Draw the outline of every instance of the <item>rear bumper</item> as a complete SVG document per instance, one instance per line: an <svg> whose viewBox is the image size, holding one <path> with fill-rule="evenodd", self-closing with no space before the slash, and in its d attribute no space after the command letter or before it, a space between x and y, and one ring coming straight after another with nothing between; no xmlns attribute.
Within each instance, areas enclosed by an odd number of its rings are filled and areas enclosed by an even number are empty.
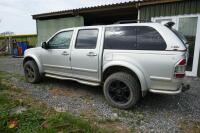
<svg viewBox="0 0 200 133"><path fill-rule="evenodd" d="M174 95L178 94L182 92L184 92L190 89L190 85L188 84L184 85L183 82L177 90L158 90L150 89L149 91L153 93L161 94L165 94Z"/></svg>

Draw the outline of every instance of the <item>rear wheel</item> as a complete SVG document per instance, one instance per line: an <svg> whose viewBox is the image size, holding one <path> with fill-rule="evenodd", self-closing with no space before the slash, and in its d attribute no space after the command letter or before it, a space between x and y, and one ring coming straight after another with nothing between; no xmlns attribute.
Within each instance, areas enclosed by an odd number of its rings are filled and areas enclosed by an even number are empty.
<svg viewBox="0 0 200 133"><path fill-rule="evenodd" d="M24 67L24 71L26 80L31 83L36 83L40 81L41 79L41 75L40 75L38 67L36 63L34 63L36 62L31 60L26 62L25 61Z"/></svg>
<svg viewBox="0 0 200 133"><path fill-rule="evenodd" d="M130 108L137 103L140 98L141 94L140 93L140 85L137 79L131 75L123 72L119 72L111 75L107 78L104 84L104 93L105 97L109 103L110 104L115 107L126 109Z"/></svg>

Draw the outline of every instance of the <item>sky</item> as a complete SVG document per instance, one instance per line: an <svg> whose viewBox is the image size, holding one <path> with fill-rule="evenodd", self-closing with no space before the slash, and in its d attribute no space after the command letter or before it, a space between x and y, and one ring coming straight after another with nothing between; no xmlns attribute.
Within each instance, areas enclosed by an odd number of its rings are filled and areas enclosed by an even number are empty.
<svg viewBox="0 0 200 133"><path fill-rule="evenodd" d="M94 6L121 2L132 1L130 0L0 0L0 33L8 31L13 32L15 33L13 34L32 34L36 33L36 24L35 20L33 20L31 15L49 12L56 11L72 9L77 8Z"/></svg>

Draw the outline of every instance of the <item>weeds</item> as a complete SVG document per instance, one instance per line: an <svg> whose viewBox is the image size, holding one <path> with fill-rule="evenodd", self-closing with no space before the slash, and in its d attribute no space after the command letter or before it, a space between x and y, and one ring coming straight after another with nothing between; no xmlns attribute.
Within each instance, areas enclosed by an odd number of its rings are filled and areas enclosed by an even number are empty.
<svg viewBox="0 0 200 133"><path fill-rule="evenodd" d="M82 119L81 117L77 117L73 115L68 112L65 112L61 113L57 112L52 108L47 107L44 103L35 99L34 99L29 96L27 96L26 92L17 90L21 90L14 87L7 81L9 77L15 75L4 72L0 72L0 132L3 133L13 133L17 132L24 133L56 133L60 132L73 133L77 132L84 133L89 133L98 132L96 133L106 132L101 129L94 126L94 125L87 121ZM18 107L22 107L26 108L26 110L21 112L22 113L17 113L13 110Z"/></svg>
<svg viewBox="0 0 200 133"><path fill-rule="evenodd" d="M181 120L178 125L178 126L182 132L189 133L187 132L194 133L199 133L200 129L200 121L196 121L186 120Z"/></svg>

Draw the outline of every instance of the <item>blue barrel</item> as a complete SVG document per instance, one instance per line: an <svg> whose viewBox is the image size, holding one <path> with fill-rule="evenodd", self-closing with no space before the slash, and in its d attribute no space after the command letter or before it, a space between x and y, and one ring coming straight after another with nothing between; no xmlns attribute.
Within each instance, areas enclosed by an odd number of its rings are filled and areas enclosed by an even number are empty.
<svg viewBox="0 0 200 133"><path fill-rule="evenodd" d="M25 42L19 42L18 41L17 46L22 48L22 54L23 56L25 51L28 47L28 44Z"/></svg>

